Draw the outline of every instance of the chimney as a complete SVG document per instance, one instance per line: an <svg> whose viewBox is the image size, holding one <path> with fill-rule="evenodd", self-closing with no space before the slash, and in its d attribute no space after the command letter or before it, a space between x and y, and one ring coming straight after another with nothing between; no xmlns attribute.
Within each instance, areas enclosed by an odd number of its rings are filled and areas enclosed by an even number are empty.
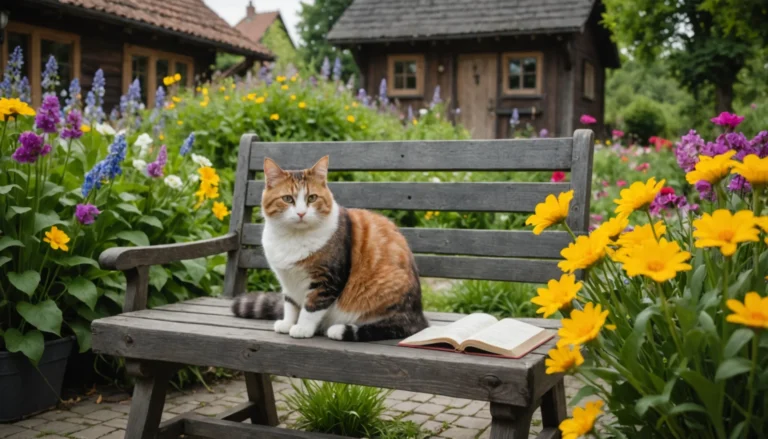
<svg viewBox="0 0 768 439"><path fill-rule="evenodd" d="M246 17L250 18L256 15L256 11L254 6L253 5L252 1L249 0L248 7L247 5L246 12Z"/></svg>

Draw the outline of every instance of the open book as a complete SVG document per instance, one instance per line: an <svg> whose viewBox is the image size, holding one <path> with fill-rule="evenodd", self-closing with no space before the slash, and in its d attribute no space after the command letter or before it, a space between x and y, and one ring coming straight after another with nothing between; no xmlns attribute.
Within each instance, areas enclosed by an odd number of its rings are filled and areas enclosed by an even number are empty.
<svg viewBox="0 0 768 439"><path fill-rule="evenodd" d="M555 335L556 331L543 329L514 319L504 319L499 321L491 315L480 313L474 313L444 326L431 326L401 341L398 345L401 346L464 352L468 354L498 356L514 358L520 358L549 340Z"/></svg>

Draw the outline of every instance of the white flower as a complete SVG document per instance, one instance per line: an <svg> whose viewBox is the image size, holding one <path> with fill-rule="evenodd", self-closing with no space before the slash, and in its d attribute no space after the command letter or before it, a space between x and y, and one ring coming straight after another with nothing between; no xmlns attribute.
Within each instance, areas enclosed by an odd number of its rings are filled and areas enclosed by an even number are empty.
<svg viewBox="0 0 768 439"><path fill-rule="evenodd" d="M212 162L207 158L201 155L198 155L193 153L192 156L192 161L202 167L210 167L212 166Z"/></svg>
<svg viewBox="0 0 768 439"><path fill-rule="evenodd" d="M422 116L427 115L429 110L425 108L423 108L419 110L419 114Z"/></svg>
<svg viewBox="0 0 768 439"><path fill-rule="evenodd" d="M139 157L144 157L149 151L150 146L152 145L153 141L152 137L146 133L142 133L136 140L133 145L140 147Z"/></svg>
<svg viewBox="0 0 768 439"><path fill-rule="evenodd" d="M176 190L180 189L183 185L181 178L175 175L170 175L166 177L165 176L164 182L167 186L171 188Z"/></svg>
<svg viewBox="0 0 768 439"><path fill-rule="evenodd" d="M430 182L435 183L440 183L441 181L442 180L438 177L434 176L430 178Z"/></svg>
<svg viewBox="0 0 768 439"><path fill-rule="evenodd" d="M198 182L200 179L200 178L197 174L193 174L189 176L189 178L190 182L194 184Z"/></svg>
<svg viewBox="0 0 768 439"><path fill-rule="evenodd" d="M137 170L143 173L146 170L147 166L147 162L143 160L138 159L134 159L132 163L133 167Z"/></svg>
<svg viewBox="0 0 768 439"><path fill-rule="evenodd" d="M98 123L95 127L96 131L103 135L108 135L112 136L116 134L116 132L112 126L106 123Z"/></svg>

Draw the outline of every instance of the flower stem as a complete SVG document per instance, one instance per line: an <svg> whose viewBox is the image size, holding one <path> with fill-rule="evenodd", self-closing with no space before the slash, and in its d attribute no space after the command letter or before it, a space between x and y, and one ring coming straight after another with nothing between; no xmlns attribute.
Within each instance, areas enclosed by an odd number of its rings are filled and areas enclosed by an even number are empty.
<svg viewBox="0 0 768 439"><path fill-rule="evenodd" d="M659 241L659 237L655 228L653 220L650 214L649 210L646 209L645 212L647 217L649 221L649 225L657 242Z"/></svg>
<svg viewBox="0 0 768 439"><path fill-rule="evenodd" d="M5 122L4 120L2 134L0 137L0 158L2 158L3 154L3 144L5 137L7 126L8 124L7 119Z"/></svg>
<svg viewBox="0 0 768 439"><path fill-rule="evenodd" d="M574 242L578 239L572 230L568 225L566 222L564 222L562 223L566 230L572 238Z"/></svg>
<svg viewBox="0 0 768 439"><path fill-rule="evenodd" d="M67 153L65 157L65 160L59 184L60 185L62 184L67 171L67 167L69 160L71 152L72 144L72 139L69 139L68 145L67 148Z"/></svg>
<svg viewBox="0 0 768 439"><path fill-rule="evenodd" d="M748 438L751 427L751 423L754 407L756 394L754 382L758 362L759 336L759 331L753 336L752 349L752 359L750 372L748 380L747 389L749 389L749 400L746 415L745 425L743 433L744 433L744 439Z"/></svg>

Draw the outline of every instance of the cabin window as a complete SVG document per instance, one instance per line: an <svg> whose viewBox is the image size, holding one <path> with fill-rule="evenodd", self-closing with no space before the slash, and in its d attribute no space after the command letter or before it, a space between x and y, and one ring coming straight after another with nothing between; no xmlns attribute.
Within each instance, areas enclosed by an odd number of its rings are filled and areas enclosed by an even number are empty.
<svg viewBox="0 0 768 439"><path fill-rule="evenodd" d="M407 97L411 96L416 97L423 95L424 67L424 59L423 55L390 55L388 59L388 95Z"/></svg>
<svg viewBox="0 0 768 439"><path fill-rule="evenodd" d="M159 51L152 49L130 45L126 45L124 49L123 93L127 93L129 86L137 78L141 85L141 95L142 101L148 108L155 105L155 93L159 86L167 87L164 83L164 79L179 74L182 79L174 84L190 88L193 84L189 72L193 71L194 62L192 58L177 54Z"/></svg>
<svg viewBox="0 0 768 439"><path fill-rule="evenodd" d="M542 89L543 55L539 52L523 52L519 53L508 53L504 55L504 93L508 95L521 95L540 94Z"/></svg>
<svg viewBox="0 0 768 439"><path fill-rule="evenodd" d="M80 76L80 39L78 35L58 31L47 28L12 22L7 25L5 38L0 53L0 67L6 68L10 56L18 45L23 50L24 62L22 73L29 79L33 105L39 105L43 91L41 86L42 74L51 55L56 59L58 67L59 84L56 88L57 93L68 89L71 80Z"/></svg>
<svg viewBox="0 0 768 439"><path fill-rule="evenodd" d="M593 64L588 61L585 61L583 71L583 96L587 99L594 100L596 96L596 72Z"/></svg>

